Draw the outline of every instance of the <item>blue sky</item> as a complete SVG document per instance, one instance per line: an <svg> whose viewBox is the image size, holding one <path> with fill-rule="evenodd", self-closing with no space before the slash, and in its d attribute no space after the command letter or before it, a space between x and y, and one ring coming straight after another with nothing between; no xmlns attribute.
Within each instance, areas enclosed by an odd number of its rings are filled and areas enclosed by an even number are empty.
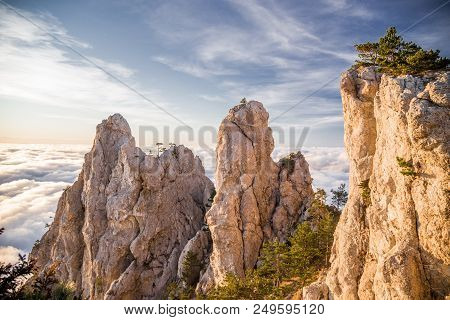
<svg viewBox="0 0 450 320"><path fill-rule="evenodd" d="M300 130L306 126L311 128L305 144L309 146L343 146L343 126L337 76L352 64L355 55L352 44L378 39L390 25L396 26L400 32L418 21L446 1L357 1L335 0L295 1L121 1L104 1L12 0L6 1L21 13L145 95L197 131L202 125L217 127L229 108L244 97L261 101L270 112L272 126ZM95 125L110 114L120 112L127 118L136 136L140 125L156 126L161 132L166 124L172 132L179 123L58 44L50 37L0 4L0 142L25 143L90 143L95 132ZM416 42L426 48L440 48L443 55L450 56L450 3L403 34L405 38ZM278 116L328 82L326 86L285 114Z"/></svg>

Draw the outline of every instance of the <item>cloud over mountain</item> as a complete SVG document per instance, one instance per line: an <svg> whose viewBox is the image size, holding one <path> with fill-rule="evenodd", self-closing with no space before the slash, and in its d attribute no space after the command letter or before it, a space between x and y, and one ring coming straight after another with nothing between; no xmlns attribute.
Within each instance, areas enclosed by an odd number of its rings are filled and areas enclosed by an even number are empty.
<svg viewBox="0 0 450 320"><path fill-rule="evenodd" d="M22 145L0 144L0 226L5 228L5 232L0 237L0 260L9 260L19 252L28 252L36 240L40 238L45 231L45 223L51 223L58 200L64 188L74 182L81 168L84 153L88 151L88 146L72 145Z"/></svg>
<svg viewBox="0 0 450 320"><path fill-rule="evenodd" d="M52 222L58 200L64 188L74 182L81 169L85 153L89 150L89 146L83 145L24 145L0 144L0 226L6 228L5 233L0 236L0 260L4 261L14 259L19 252L24 253L29 252L35 241L40 238L46 230L46 224ZM340 183L347 183L348 177L348 168L347 159L343 148L304 148L302 151L309 164L314 186L326 189L336 188ZM213 157L214 153L203 150L196 150L203 162L206 173L211 179L214 175L215 163ZM277 159L287 154L289 150L278 147L274 152L274 158Z"/></svg>

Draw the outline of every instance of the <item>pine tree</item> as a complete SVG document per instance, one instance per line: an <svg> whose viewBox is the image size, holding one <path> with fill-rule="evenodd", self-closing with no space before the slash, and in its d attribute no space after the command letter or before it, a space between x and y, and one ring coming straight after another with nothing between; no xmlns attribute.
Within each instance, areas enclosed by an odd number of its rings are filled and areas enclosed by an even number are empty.
<svg viewBox="0 0 450 320"><path fill-rule="evenodd" d="M308 212L310 216L309 220L311 224L315 227L316 227L318 223L325 215L329 210L328 206L326 204L326 198L327 196L325 190L318 188L316 192L314 193L314 197L310 207L308 210Z"/></svg>
<svg viewBox="0 0 450 320"><path fill-rule="evenodd" d="M25 255L18 254L19 261L14 264L0 262L0 299L16 299L20 297L21 291L20 292L21 286L28 277L32 274L34 267L33 262L27 260ZM0 235L4 233L5 228L0 228Z"/></svg>
<svg viewBox="0 0 450 320"><path fill-rule="evenodd" d="M21 291L20 292L21 286L28 277L32 274L34 266L33 263L27 260L25 255L19 255L19 261L14 264L6 264L0 261L0 299L16 299L20 297Z"/></svg>
<svg viewBox="0 0 450 320"><path fill-rule="evenodd" d="M334 238L333 238L335 227L336 229L337 221L333 217L331 213L327 213L320 221L317 230L318 248L321 257L319 263L323 267L328 267L329 257L330 259L331 250Z"/></svg>
<svg viewBox="0 0 450 320"><path fill-rule="evenodd" d="M316 266L320 256L318 245L317 233L314 231L309 223L302 223L296 230L292 237L290 238L291 246L289 254L290 258L289 264L292 276L298 277L300 280L302 287L307 279L311 277L314 273L316 269Z"/></svg>
<svg viewBox="0 0 450 320"><path fill-rule="evenodd" d="M288 260L289 256L288 255L289 250L286 244L276 240L274 241L269 241L264 243L261 251L260 264L257 270L257 274L260 276L271 279L274 287L279 287L282 279L289 275L289 269L287 268Z"/></svg>
<svg viewBox="0 0 450 320"><path fill-rule="evenodd" d="M210 299L284 299L297 290L314 280L320 269L327 267L333 241L333 234L336 227L338 215L335 208L326 204L326 192L321 188L316 192L309 211L311 218L307 221L300 223L293 234L286 242L272 241L267 241L263 244L256 270L247 270L245 277L241 278L231 273L227 274L223 283L209 292L206 297Z"/></svg>
<svg viewBox="0 0 450 320"><path fill-rule="evenodd" d="M348 193L346 190L346 185L344 184L340 184L340 186L336 189L338 190L331 189L331 193L333 194L332 199L332 203L337 209L341 210L345 205L348 199Z"/></svg>
<svg viewBox="0 0 450 320"><path fill-rule="evenodd" d="M188 251L184 259L182 264L183 268L181 280L187 285L193 285L197 283L199 278L199 274L201 269L201 264L197 257L192 251Z"/></svg>
<svg viewBox="0 0 450 320"><path fill-rule="evenodd" d="M384 36L380 38L378 42L368 42L361 44L356 44L355 47L358 52L358 60L356 60L356 67L361 66L373 66L377 67L379 71L389 74L395 75L408 74L421 74L426 71L446 68L450 61L450 59L439 56L440 50L424 50L418 45L412 42L405 42L402 37L398 35L395 27L390 27Z"/></svg>

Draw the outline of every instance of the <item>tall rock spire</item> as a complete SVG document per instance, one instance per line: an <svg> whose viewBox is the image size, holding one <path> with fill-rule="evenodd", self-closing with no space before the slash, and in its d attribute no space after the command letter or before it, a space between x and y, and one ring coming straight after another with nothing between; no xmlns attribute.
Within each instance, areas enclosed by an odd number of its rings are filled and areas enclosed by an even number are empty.
<svg viewBox="0 0 450 320"><path fill-rule="evenodd" d="M31 256L36 262L39 274L54 269L56 278L60 281L75 283L77 292L82 298L95 299L132 299L161 298L165 293L167 285L176 278L179 255L186 244L203 225L207 202L213 188L212 182L206 177L200 159L184 146L173 146L158 157L145 154L137 147L126 120L118 113L98 125L92 149L85 157L85 162L77 181L64 192L59 202L54 221L49 230L32 252Z"/></svg>
<svg viewBox="0 0 450 320"><path fill-rule="evenodd" d="M230 272L243 277L246 269L252 269L256 264L263 241L278 238L283 241L292 231L310 200L313 193L311 185L312 180L309 173L308 165L300 153L294 154L277 164L270 158L274 145L271 129L268 124L269 115L260 102L254 101L244 102L232 108L220 125L216 152L217 158L216 179L217 193L212 206L206 216L212 240L212 250L209 266L200 281L199 288L204 292L222 282L226 274Z"/></svg>

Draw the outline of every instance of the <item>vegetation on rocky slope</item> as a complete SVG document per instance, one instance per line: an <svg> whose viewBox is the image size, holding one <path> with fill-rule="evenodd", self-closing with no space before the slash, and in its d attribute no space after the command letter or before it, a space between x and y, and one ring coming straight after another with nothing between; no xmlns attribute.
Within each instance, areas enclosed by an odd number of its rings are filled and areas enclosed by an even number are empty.
<svg viewBox="0 0 450 320"><path fill-rule="evenodd" d="M407 74L418 75L427 71L443 69L449 64L450 59L440 56L440 50L425 50L418 45L412 42L407 42L398 34L395 27L390 27L384 36L380 38L378 42L368 42L355 45L359 58L356 62L355 66L375 66L381 72L393 75L400 75Z"/></svg>
<svg viewBox="0 0 450 320"><path fill-rule="evenodd" d="M315 280L321 269L327 268L333 241L333 235L340 212L338 208L326 204L326 192L320 188L314 195L314 199L308 212L308 218L298 226L287 242L271 241L264 242L257 267L253 270L247 271L246 278L240 278L228 273L224 283L207 294L207 299L282 299L289 298L295 292Z"/></svg>
<svg viewBox="0 0 450 320"><path fill-rule="evenodd" d="M34 261L27 259L25 255L19 255L19 261L15 264L0 262L0 299L4 300L9 299L58 300L70 300L76 298L73 284L67 283L62 283L57 280L55 276L55 269L51 268L25 285L25 281L31 277L35 271ZM0 228L0 234L4 232L4 228Z"/></svg>
<svg viewBox="0 0 450 320"><path fill-rule="evenodd" d="M401 174L406 176L410 176L414 177L417 176L417 173L415 172L412 160L407 161L404 159L400 157L396 157L397 163L401 170L400 171Z"/></svg>
<svg viewBox="0 0 450 320"><path fill-rule="evenodd" d="M256 268L252 270L247 270L245 278L241 278L231 273L227 274L222 285L212 290L205 296L195 294L194 285L187 280L189 275L183 275L183 279L177 284L172 284L168 291L169 299L259 299L282 299L287 298L306 285L315 280L320 270L327 267L330 255L334 232L340 212L336 206L326 204L326 192L320 188L314 195L314 199L304 221L299 224L294 232L286 242L275 241L266 241L263 245ZM337 194L333 189L334 198L339 198L339 204L343 204L345 193L341 192ZM192 257L184 262L191 265ZM345 191L345 186L340 186L339 191Z"/></svg>
<svg viewBox="0 0 450 320"><path fill-rule="evenodd" d="M15 264L0 262L0 299L15 299L21 297L21 292L20 288L22 283L30 276L33 270L33 263L28 261L24 255L19 255L19 261ZM4 228L0 228L0 235L4 232Z"/></svg>

